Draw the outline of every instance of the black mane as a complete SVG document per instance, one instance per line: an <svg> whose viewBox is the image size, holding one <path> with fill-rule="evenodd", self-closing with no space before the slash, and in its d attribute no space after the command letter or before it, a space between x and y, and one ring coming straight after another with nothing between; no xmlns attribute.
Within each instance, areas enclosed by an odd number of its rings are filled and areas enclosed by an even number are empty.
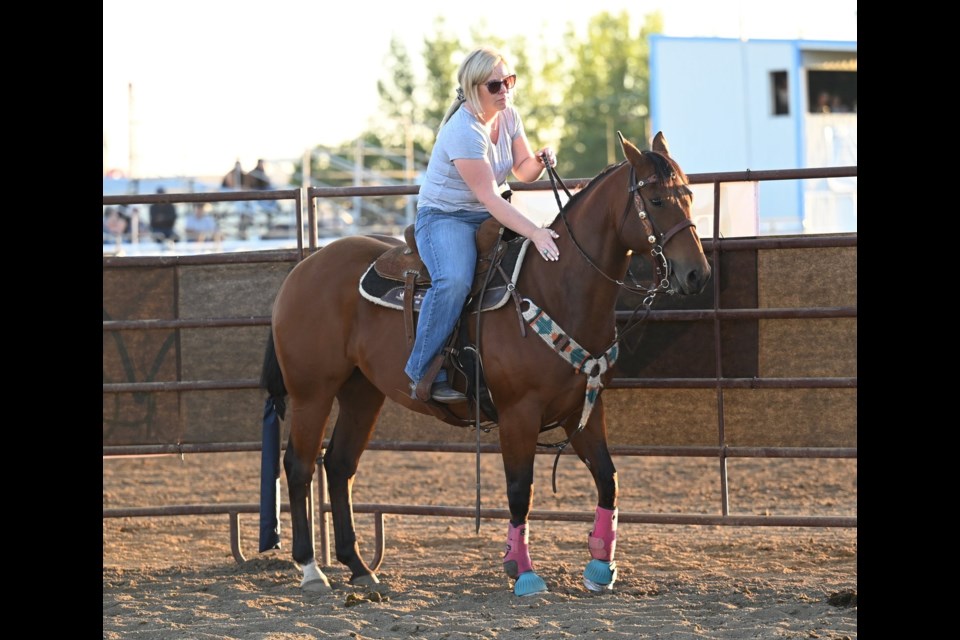
<svg viewBox="0 0 960 640"><path fill-rule="evenodd" d="M656 151L646 150L640 152L652 162L657 181L665 187L674 189L675 195L680 196L690 195L691 193L687 187L688 179L686 175L673 159ZM572 206L589 192L610 173L628 161L624 160L617 163L608 165L583 188L578 193L574 194L564 207L564 210Z"/></svg>
<svg viewBox="0 0 960 640"><path fill-rule="evenodd" d="M602 179L610 173L624 164L627 160L624 160L617 163L609 165L598 174L582 189L571 197L564 207L564 210L571 207L602 181Z"/></svg>

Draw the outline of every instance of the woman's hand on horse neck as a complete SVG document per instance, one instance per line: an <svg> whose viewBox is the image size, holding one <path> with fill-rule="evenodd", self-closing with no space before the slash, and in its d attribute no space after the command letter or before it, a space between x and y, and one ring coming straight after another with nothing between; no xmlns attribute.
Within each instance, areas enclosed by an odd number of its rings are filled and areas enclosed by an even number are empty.
<svg viewBox="0 0 960 640"><path fill-rule="evenodd" d="M538 226L499 195L490 165L485 160L473 159L458 159L453 162L464 180L490 214L506 227L515 232L532 240L541 254L545 249L553 260L560 255L554 240L557 235L553 231Z"/></svg>

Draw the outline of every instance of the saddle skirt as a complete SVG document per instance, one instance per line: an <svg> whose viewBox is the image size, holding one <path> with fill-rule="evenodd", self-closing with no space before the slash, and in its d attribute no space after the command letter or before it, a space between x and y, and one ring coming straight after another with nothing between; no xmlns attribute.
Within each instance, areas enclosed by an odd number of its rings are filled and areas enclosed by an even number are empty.
<svg viewBox="0 0 960 640"><path fill-rule="evenodd" d="M507 302L518 278L529 240L501 227L499 222L492 218L479 225L476 236L478 260L473 282L465 310L469 312L485 311L499 308ZM413 225L409 225L404 232L405 244L391 248L376 259L368 268L360 279L359 290L362 296L374 304L398 310L411 308L415 313L419 312L423 297L431 285L430 274L421 259L415 242ZM413 299L412 307L408 306L410 294ZM482 290L483 296L479 299Z"/></svg>

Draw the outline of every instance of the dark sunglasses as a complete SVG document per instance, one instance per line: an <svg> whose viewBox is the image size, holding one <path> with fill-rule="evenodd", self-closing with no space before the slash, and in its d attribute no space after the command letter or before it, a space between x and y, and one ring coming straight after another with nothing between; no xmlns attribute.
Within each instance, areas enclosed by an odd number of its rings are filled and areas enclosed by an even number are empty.
<svg viewBox="0 0 960 640"><path fill-rule="evenodd" d="M500 93L502 86L506 86L507 90L511 90L515 86L517 77L516 74L512 74L500 80L494 80L483 83L491 94L496 94Z"/></svg>

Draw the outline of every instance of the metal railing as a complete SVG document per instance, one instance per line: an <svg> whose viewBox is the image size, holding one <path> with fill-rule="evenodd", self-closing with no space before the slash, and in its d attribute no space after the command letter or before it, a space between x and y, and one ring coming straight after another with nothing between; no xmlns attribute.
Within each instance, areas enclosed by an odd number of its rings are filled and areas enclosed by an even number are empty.
<svg viewBox="0 0 960 640"><path fill-rule="evenodd" d="M715 389L718 403L718 446L627 446L610 448L611 455L709 457L720 461L721 514L620 513L622 523L755 526L857 527L857 516L760 516L730 515L726 460L739 457L789 458L857 458L856 447L741 447L725 445L723 395L726 389L816 388L857 389L857 377L731 378L721 376L720 322L726 320L857 318L857 306L744 309L720 309L720 253L740 250L857 247L857 234L787 237L719 238L721 201L720 184L726 182L806 179L857 176L857 166L814 169L732 172L688 175L691 182L714 184L714 237L703 240L704 251L713 257L714 308L698 310L651 310L646 319L651 322L713 321L718 376L711 378L614 378L608 388ZM295 199L297 211L297 250L186 256L103 257L103 268L270 262L295 262L318 250L316 199L320 198L417 194L417 185L378 187L314 187L300 190L199 194L168 194L103 197L104 205L164 202L203 202L243 200ZM383 555L383 514L391 514L510 519L508 510L461 507L357 503L353 511L375 515L377 553L373 564L378 567ZM239 563L244 560L239 537L239 513L258 513L258 504L225 504L103 509L103 517L141 517L222 513L230 516L232 553ZM249 317L103 321L103 331L269 326L269 316ZM259 388L259 378L241 379L103 384L104 394L143 392L159 393ZM260 451L260 442L226 442L206 444L103 446L103 457L138 455ZM499 453L498 445L443 444L373 441L368 448L375 450L478 453ZM321 499L318 508L322 519L321 550L324 567L330 563L329 518L331 512L321 465L317 468ZM592 522L594 513L533 511L531 519ZM548 180L510 185L516 191L551 189ZM588 179L566 181L569 189L585 187ZM619 311L617 320L626 321L633 312ZM307 221L307 234L304 238L303 214Z"/></svg>

